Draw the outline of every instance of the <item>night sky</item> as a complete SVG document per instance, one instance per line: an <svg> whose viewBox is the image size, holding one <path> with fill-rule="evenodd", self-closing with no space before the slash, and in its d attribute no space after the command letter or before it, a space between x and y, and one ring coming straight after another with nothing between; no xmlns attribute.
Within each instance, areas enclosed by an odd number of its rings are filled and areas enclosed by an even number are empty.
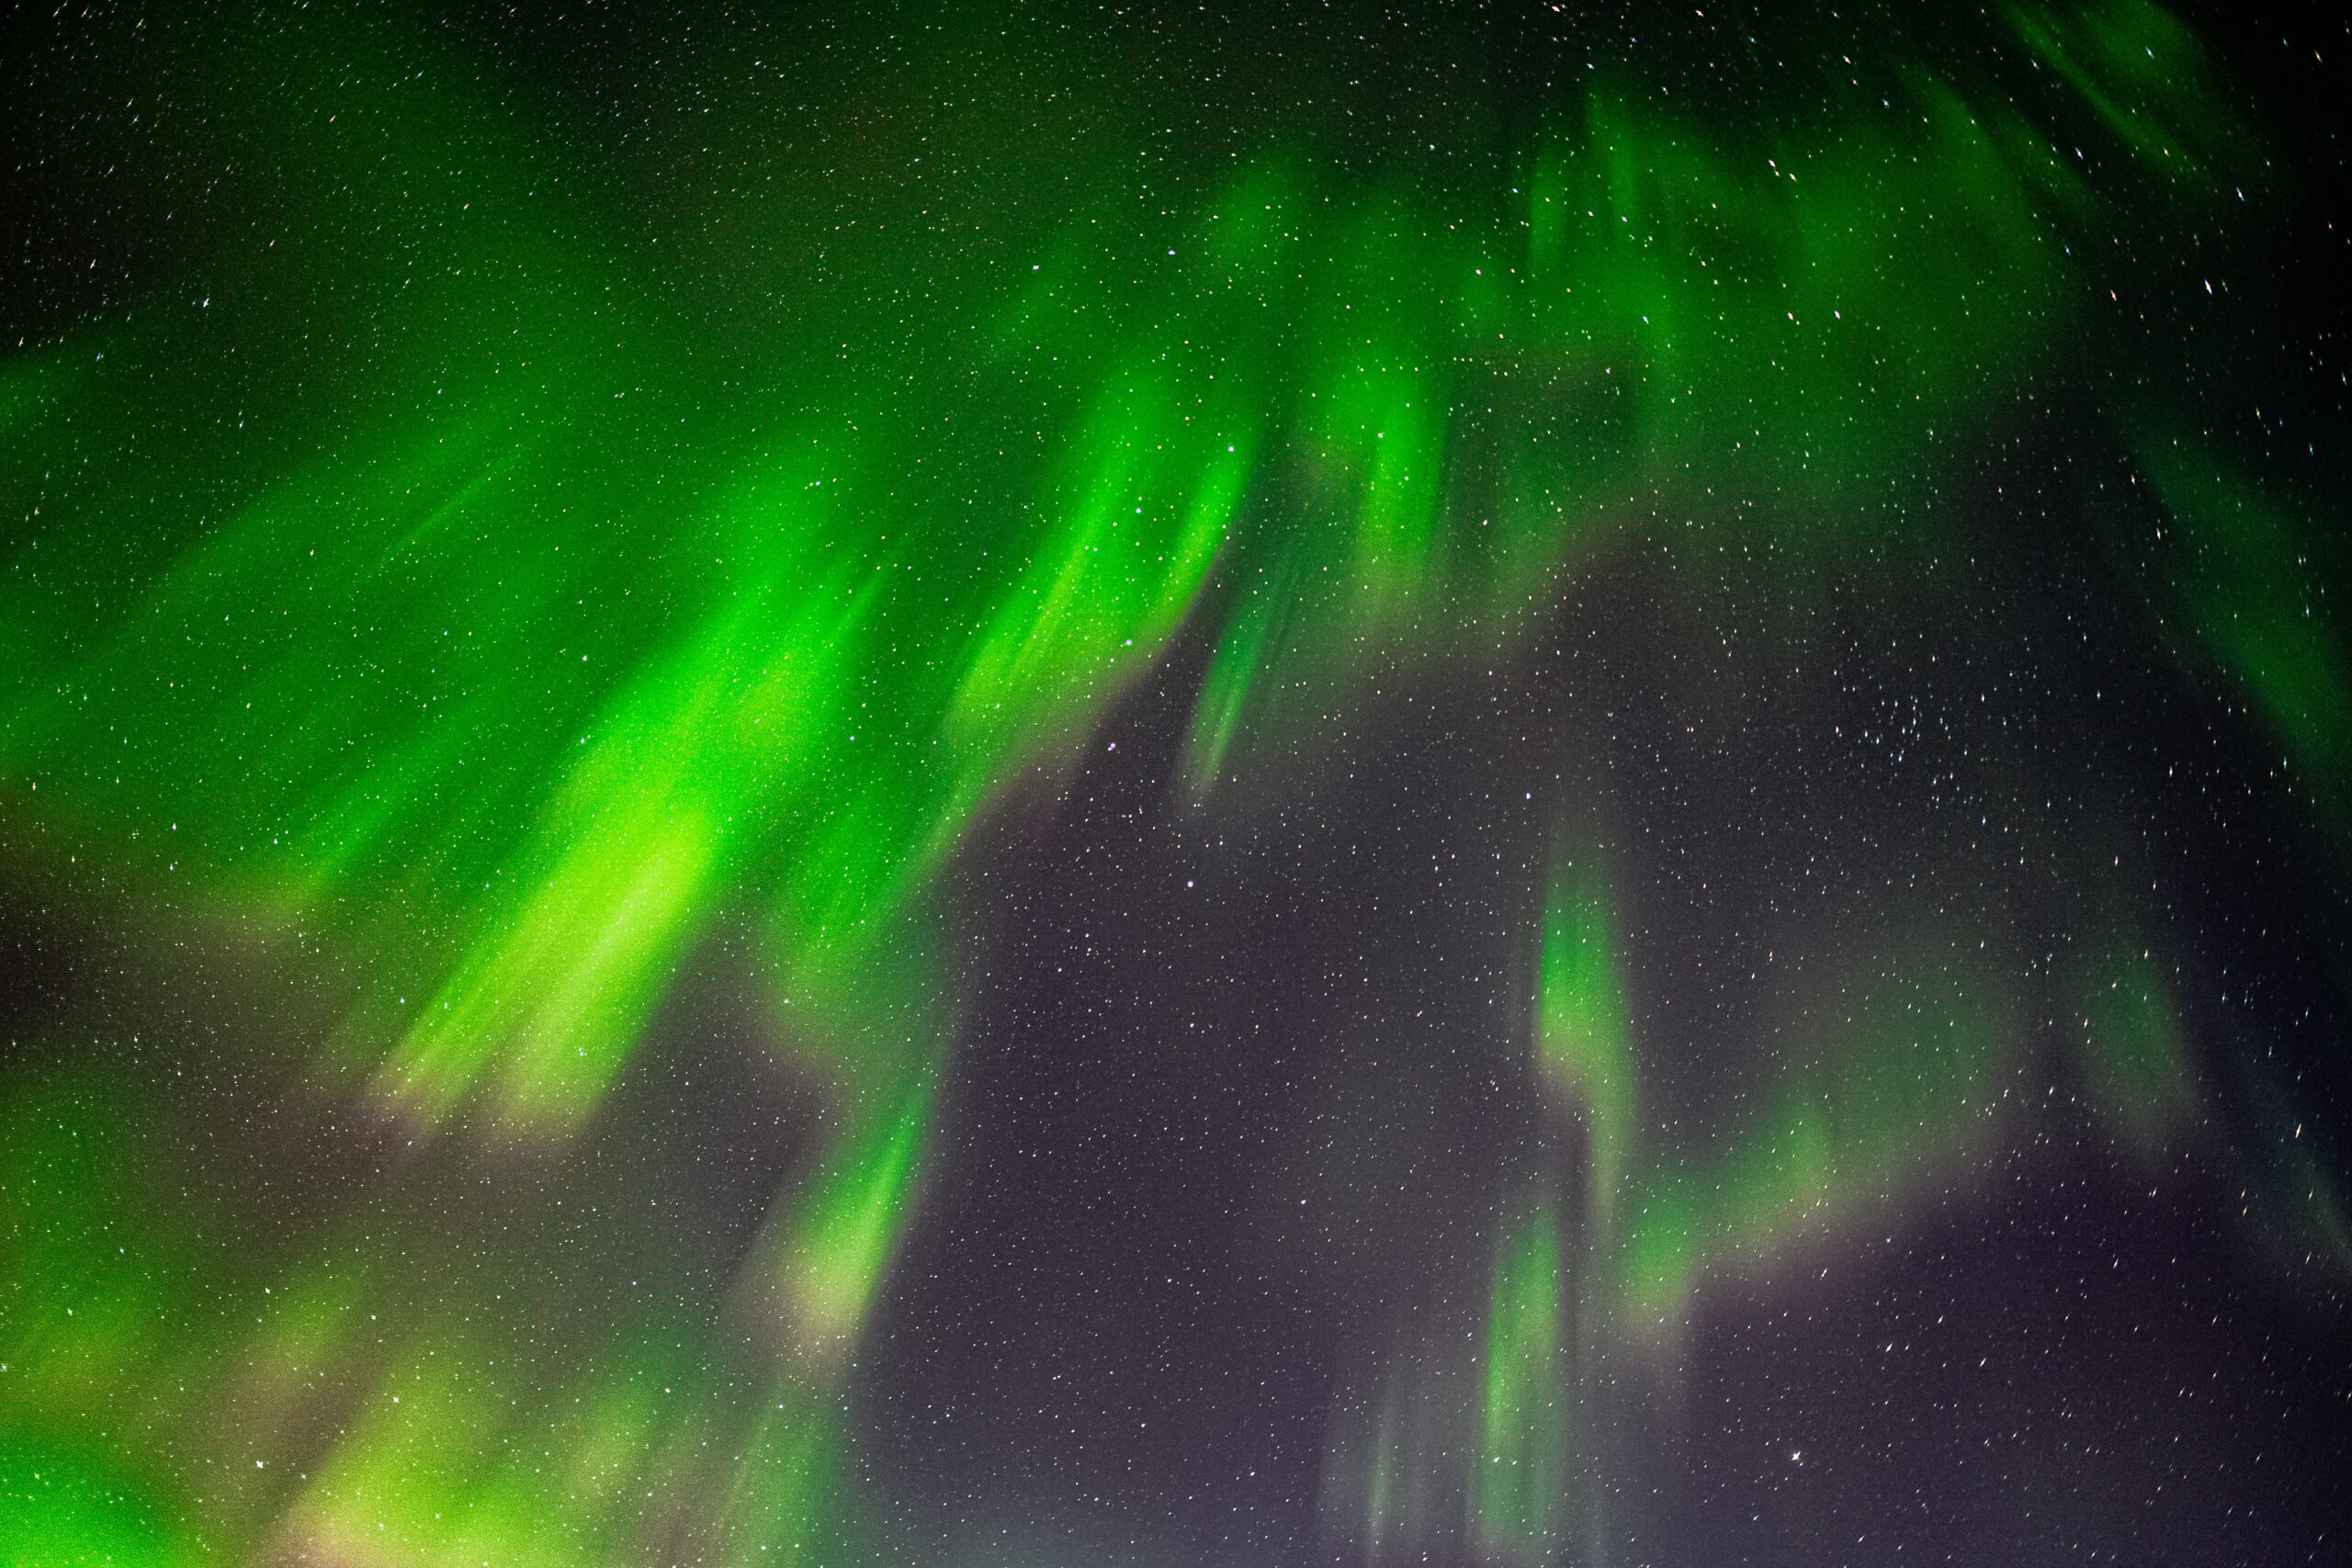
<svg viewBox="0 0 2352 1568"><path fill-rule="evenodd" d="M1627 6L505 4L40 5L0 32L0 1567L1448 1568L2352 1563L2352 25L2261 4Z"/></svg>

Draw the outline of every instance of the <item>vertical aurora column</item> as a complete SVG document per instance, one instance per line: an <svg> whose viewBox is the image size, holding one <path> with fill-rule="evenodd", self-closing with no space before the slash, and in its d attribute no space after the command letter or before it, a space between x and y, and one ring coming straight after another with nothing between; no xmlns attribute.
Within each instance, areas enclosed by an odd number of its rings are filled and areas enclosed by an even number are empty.
<svg viewBox="0 0 2352 1568"><path fill-rule="evenodd" d="M1527 1138L1498 1179L1498 1211L1484 1277L1406 1287L1395 1305L1365 1416L1340 1423L1327 1472L1335 1532L1369 1563L1421 1562L1437 1552L1505 1568L1607 1560L1600 1446L1595 1435L1611 1337L1623 1324L1618 1297L1621 1191L1634 1175L1636 1084L1624 963L1609 880L1593 852L1557 852L1538 917L1527 1039L1533 1054Z"/></svg>
<svg viewBox="0 0 2352 1568"><path fill-rule="evenodd" d="M1543 911L1532 1025L1546 1162L1544 1197L1524 1222L1495 1284L1495 1303L1512 1303L1511 1321L1525 1321L1537 1299L1547 1306L1551 1342L1540 1348L1518 1335L1519 1354L1551 1403L1531 1403L1523 1394L1518 1425L1549 1493L1523 1499L1544 1540L1555 1553L1576 1537L1589 1562L1602 1562L1604 1506L1600 1449L1589 1429L1598 1418L1599 1371L1617 1314L1610 1287L1618 1271L1619 1208L1637 1153L1637 1076L1619 914L1600 854L1588 845L1575 852L1557 848Z"/></svg>
<svg viewBox="0 0 2352 1568"><path fill-rule="evenodd" d="M1566 1345L1565 1281L1558 1220L1548 1194L1540 1193L1499 1239L1490 1288L1486 1329L1478 1438L1468 1497L1472 1538L1486 1560L1500 1563L1540 1563L1552 1560L1566 1516L1572 1389Z"/></svg>
<svg viewBox="0 0 2352 1568"><path fill-rule="evenodd" d="M1634 1154L1634 1075L1623 970L1606 881L1587 854L1583 865L1566 858L1554 872L1545 907L1541 944L1535 1024L1538 1077L1548 1108L1581 1137L1585 1223L1594 1244L1605 1247L1613 1236L1619 1195Z"/></svg>

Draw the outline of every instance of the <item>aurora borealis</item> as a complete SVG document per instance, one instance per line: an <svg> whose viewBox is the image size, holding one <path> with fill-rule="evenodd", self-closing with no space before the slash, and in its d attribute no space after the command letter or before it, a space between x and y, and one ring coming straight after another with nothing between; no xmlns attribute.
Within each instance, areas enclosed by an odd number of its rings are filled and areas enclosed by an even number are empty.
<svg viewBox="0 0 2352 1568"><path fill-rule="evenodd" d="M507 6L63 6L15 18L0 72L0 1563L1025 1568L2352 1562L2352 703L2346 25L2227 6L1022 6L955 9L528 0Z"/></svg>

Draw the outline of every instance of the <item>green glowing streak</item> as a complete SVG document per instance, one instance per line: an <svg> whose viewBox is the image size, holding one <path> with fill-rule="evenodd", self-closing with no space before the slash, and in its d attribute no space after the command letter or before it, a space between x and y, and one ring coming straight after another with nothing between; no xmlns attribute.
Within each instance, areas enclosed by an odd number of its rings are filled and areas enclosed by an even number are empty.
<svg viewBox="0 0 2352 1568"><path fill-rule="evenodd" d="M1643 1190L1621 1251L1619 1290L1623 1305L1641 1327L1661 1325L1688 1301L1704 1257L1702 1249L1709 1238L1703 1227L1702 1209L1688 1178L1668 1174L1655 1176Z"/></svg>
<svg viewBox="0 0 2352 1568"><path fill-rule="evenodd" d="M366 1411L311 1481L290 1512L295 1533L339 1557L366 1561L388 1555L398 1561L435 1557L467 1535L494 1529L504 1509L495 1483L512 1387L481 1344L450 1334L428 1348L413 1349L393 1366ZM526 1534L505 1544L530 1550L530 1561L542 1562L563 1549L559 1534Z"/></svg>
<svg viewBox="0 0 2352 1568"><path fill-rule="evenodd" d="M1301 159L1262 156L1209 197L1189 255L1140 294L1073 234L1025 284L978 310L995 321L974 374L1085 366L1085 384L1040 411L1068 434L1035 468L974 445L926 494L885 496L878 440L731 424L674 460L677 399L615 398L615 343L662 337L662 323L610 310L596 251L564 243L571 216L516 188L389 358L383 396L321 456L255 486L80 654L53 605L28 604L32 659L0 753L119 853L220 880L290 915L337 907L390 911L345 939L381 949L382 986L356 1002L347 1055L382 1055L379 1089L429 1122L478 1100L506 1122L562 1132L593 1112L709 905L747 880L774 886L802 969L851 968L978 815L1019 781L1055 767L1117 692L1159 656L1221 557L1248 582L1282 562L1278 593L1243 595L1194 720L1193 793L1224 771L1255 719L1280 732L1333 668L1396 646L1497 637L1525 618L1547 571L1607 526L1597 502L1688 453L1794 453L1825 496L1862 485L1996 370L2030 355L2061 280L2030 194L2062 176L2012 167L2008 119L1985 131L1952 92L1921 85L1919 127L1781 147L1781 172L1601 85L1532 150L1523 237L1435 217L1425 195L1398 187L1336 200ZM303 154L368 220L397 225L412 202L471 214L465 181L390 184L368 151L331 138ZM433 142L480 148L502 118L427 94L382 111ZM11 400L35 431L116 394L86 375ZM898 384L850 376L833 388L850 430L889 429ZM756 748L750 685L768 674L823 685L839 705L763 713ZM797 626L786 600L820 583L860 596L857 625ZM165 538L193 532L168 506L95 491ZM335 41L311 30L288 51L330 76ZM1920 291L1974 301L1957 321L1909 309ZM628 374L685 382L684 363L657 355ZM2106 48L2077 70L2101 79L2136 62ZM1464 489L1487 458L1508 479L1490 493ZM1248 510L1284 513L1286 527L1238 530ZM1279 444L1296 462L1261 473L1255 452ZM1488 414L1476 435L1453 413L1476 397ZM641 570L648 539L678 564Z"/></svg>
<svg viewBox="0 0 2352 1568"><path fill-rule="evenodd" d="M1634 1149L1634 1067L1623 965L1605 885L1588 859L1584 867L1566 863L1555 872L1546 907L1540 963L1536 1033L1539 1068L1544 1087L1583 1118L1589 1213L1597 1238L1606 1238Z"/></svg>
<svg viewBox="0 0 2352 1568"><path fill-rule="evenodd" d="M1935 1170L1955 1168L1987 1140L2002 1068L2021 1046L2004 988L1989 976L1922 942L1905 964L1887 955L1844 954L1830 966L1849 977L1835 993L1794 995L1781 1063L1760 1114L1741 1118L1709 1147L1653 1159L1630 1183L1625 1235L1618 1253L1618 1308L1634 1328L1673 1330L1703 1273L1764 1266L1792 1243L1884 1213Z"/></svg>
<svg viewBox="0 0 2352 1568"><path fill-rule="evenodd" d="M1484 1551L1502 1560L1545 1562L1559 1533L1565 1506L1569 1393L1563 1344L1563 1280L1557 1222L1548 1203L1538 1203L1503 1240L1495 1267L1488 1305L1477 1461L1471 1502L1474 1534Z"/></svg>
<svg viewBox="0 0 2352 1568"><path fill-rule="evenodd" d="M1488 647L1551 611L1554 573L1639 529L1635 492L1682 502L1744 486L1792 498L1770 540L1790 560L1938 545L1939 523L1875 506L1888 477L2084 322L2063 240L2160 198L2191 211L2240 153L2184 30L2132 2L2069 24L2018 11L2009 24L2065 91L2039 107L1913 76L1892 107L1773 139L1717 132L1617 82L1570 96L1526 148L1509 220L1403 180L1373 187L1275 143L1196 198L1183 254L1144 279L1083 217L1042 238L1026 282L920 277L932 318L983 323L973 338L895 345L855 310L817 309L716 360L647 253L542 192L567 184L481 62L400 30L300 17L190 44L216 90L184 117L203 176L268 155L248 195L298 257L194 314L153 310L0 362L0 484L29 520L0 583L0 766L11 813L147 888L304 930L354 976L333 1065L424 1131L465 1132L469 1112L552 1146L595 1119L706 923L743 910L773 941L779 1032L826 1089L826 1139L792 1175L750 1271L789 1350L745 1379L758 1407L735 1471L701 1462L742 1432L730 1406L623 1327L600 1374L528 1390L460 1308L427 1313L390 1350L359 1324L397 1249L347 1267L327 1241L289 1275L175 1288L124 1145L147 1111L101 1085L9 1082L0 1129L0 1341L14 1406L74 1440L0 1432L0 1498L43 1474L41 1560L187 1561L153 1497L191 1495L224 1406L289 1432L323 1381L357 1401L284 1518L349 1561L605 1562L643 1556L618 1501L657 1486L722 1516L719 1558L843 1563L862 1551L842 1354L868 1328L918 1192L955 1013L933 874L1008 794L1067 769L1091 727L1193 620L1214 650L1185 762L1198 798L1252 745L1296 746L1337 687L1391 659ZM1560 1533L1571 1372L1606 1319L1671 1316L1702 1278L1865 1213L1966 1144L2004 1037L1984 976L1906 987L1854 972L1855 1007L1814 998L1809 1051L1705 1145L1641 1140L1619 922L1599 876L1562 872L1546 898L1535 1027L1541 1082L1583 1122L1587 1212L1571 1230L1578 1344L1566 1351L1561 1216L1540 1201L1502 1238L1488 1291L1471 1523L1497 1553L1535 1555ZM2145 440L2142 459L2198 556L2173 588L2202 657L2246 692L2342 824L2352 789L2347 662L2299 595L2311 527L2200 451ZM2160 982L2125 960L2082 1000L2094 1096L2134 1143L2170 1135L2187 1079ZM1438 1514L1434 1450L1403 1394L1383 1401L1366 1491L1376 1541L1419 1540ZM279 1521L275 1470L202 1489L193 1517L250 1557ZM2088 114L2159 192L2106 186L2052 153L2053 128ZM214 1295L253 1309L256 1330L221 1348L173 1300ZM136 1485L83 1454L89 1433L127 1454ZM2315 1176L2319 1224L2344 1254L2341 1204ZM0 1559L24 1555L28 1515L0 1515ZM253 404L255 435L187 413ZM365 348L311 342L330 319Z"/></svg>
<svg viewBox="0 0 2352 1568"><path fill-rule="evenodd" d="M1373 1438L1373 1453L1364 1490L1365 1538L1376 1552L1389 1534L1390 1525L1400 1505L1397 1441L1390 1412L1384 1405L1379 1425Z"/></svg>
<svg viewBox="0 0 2352 1568"><path fill-rule="evenodd" d="M781 1235L777 1265L792 1327L806 1355L829 1362L843 1359L876 1297L892 1251L905 1229L931 1107L930 1087L923 1083L901 1093L902 1104L870 1112L840 1140L836 1150L797 1203Z"/></svg>
<svg viewBox="0 0 2352 1568"><path fill-rule="evenodd" d="M356 1419L285 1506L276 1529L288 1541L350 1562L485 1561L552 1564L625 1559L646 1541L679 1534L704 1539L718 1526L676 1489L709 1443L748 1424L728 1408L734 1402L688 1354L675 1325L641 1324L622 1334L595 1364L550 1392L533 1388L526 1370L460 1325L443 1323L408 1344L370 1384ZM786 1385L765 1403L795 1397Z"/></svg>
<svg viewBox="0 0 2352 1568"><path fill-rule="evenodd" d="M1286 558L1274 576L1247 591L1247 603L1234 615L1217 646L1193 708L1184 757L1187 781L1193 802L1204 800L1224 773L1227 759L1258 673L1268 664L1283 634L1284 613L1295 591L1290 565L1295 557Z"/></svg>
<svg viewBox="0 0 2352 1568"><path fill-rule="evenodd" d="M625 1059L661 990L661 972L679 952L742 824L812 785L811 772L841 723L842 649L850 646L871 596L821 581L796 602L780 602L777 585L723 609L696 641L619 696L543 818L518 904L488 931L410 1032L385 1070L393 1098L443 1114L495 1063L503 1083L503 1111L526 1120L573 1123L587 1113Z"/></svg>

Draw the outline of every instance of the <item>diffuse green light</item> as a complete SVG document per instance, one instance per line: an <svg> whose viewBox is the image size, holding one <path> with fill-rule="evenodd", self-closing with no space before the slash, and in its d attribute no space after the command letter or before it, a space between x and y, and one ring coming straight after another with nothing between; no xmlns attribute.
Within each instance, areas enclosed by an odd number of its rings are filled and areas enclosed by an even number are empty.
<svg viewBox="0 0 2352 1568"><path fill-rule="evenodd" d="M2247 699L2285 750L2340 853L2352 849L2352 650L2312 609L2343 561L2342 545L2305 517L2291 497L2273 494L2209 441L2148 422L2131 432L2134 456L2177 536L2160 558L2165 570L2160 591L2193 638L2180 649L2185 660L2220 673Z"/></svg>
<svg viewBox="0 0 2352 1568"><path fill-rule="evenodd" d="M198 1568L215 1560L188 1538L162 1499L99 1448L42 1439L0 1425L0 1562L115 1568Z"/></svg>
<svg viewBox="0 0 2352 1568"><path fill-rule="evenodd" d="M2073 1000L2079 1068L2098 1111L2110 1122L2126 1149L2142 1160L2151 1160L2189 1129L2200 1099L2171 985L2146 946L2134 947L2119 933L2105 953L2089 954L2075 970Z"/></svg>
<svg viewBox="0 0 2352 1568"><path fill-rule="evenodd" d="M918 1077L880 1105L855 1107L850 1127L837 1136L785 1218L774 1243L777 1254L769 1266L777 1279L786 1324L801 1357L831 1377L847 1359L872 1308L892 1252L905 1230L933 1106L930 1084Z"/></svg>
<svg viewBox="0 0 2352 1568"><path fill-rule="evenodd" d="M707 686L748 678L743 632L635 647L672 691L612 688L602 660L578 676L476 662L464 686L427 672L528 638L573 583L615 581L616 551L541 547L555 491L594 510L663 477L650 456L601 462L578 484L557 425L518 432L522 391L477 362L467 409L325 458L268 492L171 577L109 650L11 725L20 756L95 763L68 785L102 817L121 801L152 843L183 829L189 859L265 853L298 907L392 875L437 883L426 906L464 935L454 957L414 952L406 987L430 994L379 1079L403 1102L439 1118L494 1076L503 1115L562 1126L592 1109L708 895L755 865L823 887L826 933L865 928L894 907L1005 784L1057 752L1165 646L1217 559L1278 561L1295 611L1246 598L1198 717L1193 785L1228 767L1258 693L1295 686L1261 667L1513 623L1543 573L1591 528L1591 500L1678 451L1794 447L1830 482L1871 472L1894 439L2025 349L2048 267L2032 204L1954 97L1924 88L1928 127L1909 159L1799 148L1760 179L1692 130L1634 110L1603 86L1588 94L1581 129L1538 150L1518 245L1434 222L1416 196L1390 192L1334 210L1301 164L1261 159L1218 194L1200 247L1135 329L1025 303L1008 315L1101 370L1057 463L1017 505L1046 520L1035 544L928 609L895 580L865 627L782 634L779 670L824 664L834 690L866 689L856 730L789 717L763 735L802 760L770 765L677 727L741 723ZM1456 512L1462 365L1534 357L1580 383L1611 444L1551 457L1530 403L1505 410L1494 445L1513 470L1492 550ZM532 273L533 396L559 406L606 400L576 428L622 453L659 428L605 393L575 267L516 219L497 231ZM928 515L866 507L850 526L750 515L800 545L822 526L922 580L951 547ZM1956 268L1939 294L1973 294L1980 307L1913 343L1871 344L1905 323L1891 277ZM796 577L726 503L695 526L758 598ZM260 604L330 591L301 617L204 631L223 585ZM1272 419L1314 457L1303 483L1257 473L1258 426ZM125 681L205 721L141 724L85 698ZM310 673L345 626L379 627L369 662L322 688ZM949 690L888 662L910 642L969 649ZM329 533L325 560L281 548L308 517L351 513L367 521ZM1299 529L1234 533L1252 493L1303 511ZM554 764L576 781L539 804L502 754ZM1843 171L1916 170L1916 202ZM1302 316L1290 339L1268 339L1263 318L1277 301ZM503 312L495 274L450 296ZM1908 407L1862 367L1920 378ZM723 450L683 491L728 490ZM642 751L655 776L592 786ZM156 742L164 732L217 737L211 755ZM1760 407L1804 422L1780 432L1739 424ZM563 761L562 735L596 732L585 763ZM854 453L829 493L874 482ZM167 775L179 822L152 819ZM1804 344L1853 340L1841 366ZM1080 267L1058 290L1113 287ZM865 869L811 877L795 860ZM1958 214L1884 226L1886 211ZM534 744L485 742L519 727Z"/></svg>
<svg viewBox="0 0 2352 1568"><path fill-rule="evenodd" d="M1471 1532L1484 1554L1494 1561L1537 1563L1551 1561L1562 1529L1566 1500L1570 1390L1563 1269L1558 1223L1549 1202L1538 1201L1505 1235L1498 1250L1488 1303L1478 1450L1471 1478Z"/></svg>
<svg viewBox="0 0 2352 1568"><path fill-rule="evenodd" d="M789 518L763 512L758 520L782 540L765 585L718 609L706 630L675 655L657 661L612 705L545 813L508 914L490 928L394 1053L380 1081L396 1100L445 1115L495 1065L504 1114L561 1126L584 1117L622 1064L660 990L658 976L677 953L752 825L816 784L846 717L836 710L874 588L853 586L838 570L786 598L782 585L806 546Z"/></svg>
<svg viewBox="0 0 2352 1568"><path fill-rule="evenodd" d="M1628 1185L1616 1310L1625 1327L1651 1337L1676 1335L1692 1292L1708 1272L1768 1272L1792 1247L1905 1205L1934 1172L1956 1170L1996 1135L2001 1084L2027 1051L2010 989L1986 964L1961 959L1961 946L1922 934L1893 952L1839 951L1819 971L1838 976L1833 990L1815 981L1783 993L1782 1057L1751 1096L1760 1109L1728 1119L1704 1147L1661 1149L1644 1162Z"/></svg>
<svg viewBox="0 0 2352 1568"><path fill-rule="evenodd" d="M1295 586L1291 582L1295 554L1283 557L1277 566L1241 591L1242 603L1230 616L1193 705L1187 739L1185 766L1191 798L1197 805L1205 799L1222 775L1257 677L1272 660L1284 632Z"/></svg>
<svg viewBox="0 0 2352 1568"><path fill-rule="evenodd" d="M2063 239L2116 198L2053 152L2038 109L1927 80L1780 141L1712 130L1603 80L1532 140L1499 223L1401 180L1373 188L1277 145L1206 192L1192 245L1146 279L1074 221L1027 283L949 285L993 333L854 364L734 418L743 356L698 359L628 252L541 198L525 128L476 93L391 73L376 33L309 17L282 47L247 39L225 82L290 81L283 94L219 93L323 215L301 276L271 274L242 323L363 319L343 375L366 387L242 447L166 439L119 367L145 355L164 404L284 389L218 369L216 327L114 325L0 365L0 476L44 509L0 594L0 768L40 790L28 815L98 857L309 929L353 960L338 1064L418 1133L523 1132L541 1158L594 1124L707 922L744 908L772 943L778 1031L824 1088L824 1132L794 1165L740 1283L784 1348L725 1395L643 1352L651 1334L616 1330L613 1373L533 1390L453 1310L385 1350L357 1327L365 1270L297 1267L239 1353L164 1357L169 1294L95 1119L11 1076L6 1346L14 1405L0 1438L0 1494L39 1468L52 1549L135 1562L241 1557L296 1537L356 1562L622 1561L660 1532L616 1501L656 1485L683 1512L714 1503L729 1561L843 1564L865 1551L842 1392L919 1195L957 1010L937 872L1009 794L1068 769L1101 715L1193 625L1216 651L1191 720L1187 783L1203 802L1254 745L1295 747L1331 691L1395 658L1487 647L1536 623L1558 570L1758 474L1794 502L1772 521L1791 556L1931 541L1933 519L1880 528L1868 500L1987 390L2034 370L2075 309ZM1679 1314L1708 1272L1759 1266L1969 1151L2013 1042L2000 979L1905 949L1905 981L1864 974L1883 954L1839 954L1858 999L1796 998L1806 1055L1699 1141L1647 1131L1618 894L1589 863L1549 882L1532 1013L1538 1081L1581 1156L1525 1187L1494 1248L1471 1393L1385 1381L1362 1482L1372 1541L1425 1543L1458 1519L1492 1556L1540 1562L1571 1524L1572 1404L1611 1336ZM2351 700L2343 651L2300 613L2301 520L2202 453L2142 441L2143 465L2199 556L2175 589L2201 655L2245 692L2343 821ZM2237 156L2195 85L2194 44L2152 6L2114 5L2079 26L2011 18L2075 105L2186 207ZM2135 1147L2174 1135L2193 1089L2163 985L2124 946L2081 979L2086 1065L2098 1101ZM214 1484L187 1436L223 1402L288 1431L318 1382L359 1392L282 1521L277 1471ZM111 583L60 545L101 525L138 536L155 567ZM154 1437L114 1417L93 1390L174 1386ZM310 114L363 76L371 114ZM186 1546L176 1498L220 1551ZM32 1527L3 1517L0 1557Z"/></svg>
<svg viewBox="0 0 2352 1568"><path fill-rule="evenodd" d="M1579 1124L1583 1138L1588 1224L1596 1241L1604 1242L1613 1234L1613 1218L1635 1149L1635 1058L1617 922L1603 880L1588 853L1582 864L1566 858L1553 874L1542 934L1535 1027L1538 1068L1544 1088Z"/></svg>

